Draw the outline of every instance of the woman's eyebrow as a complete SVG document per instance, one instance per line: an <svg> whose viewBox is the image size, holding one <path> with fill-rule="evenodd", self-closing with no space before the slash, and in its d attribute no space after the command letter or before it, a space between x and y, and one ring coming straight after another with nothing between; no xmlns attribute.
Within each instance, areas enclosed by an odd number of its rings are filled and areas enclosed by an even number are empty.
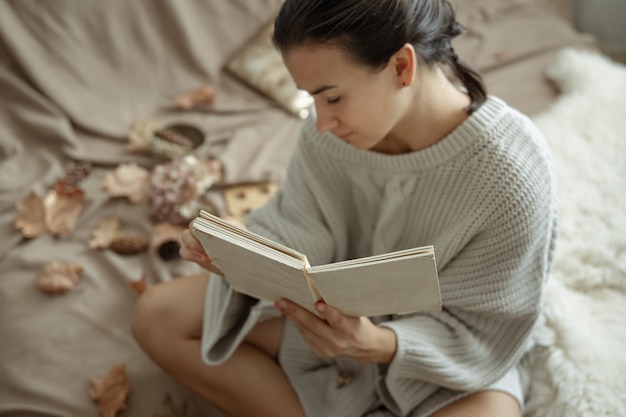
<svg viewBox="0 0 626 417"><path fill-rule="evenodd" d="M324 85L310 92L309 93L309 94L314 95L316 95L333 88L337 88L337 86L335 85ZM297 87L300 89L302 88Z"/></svg>

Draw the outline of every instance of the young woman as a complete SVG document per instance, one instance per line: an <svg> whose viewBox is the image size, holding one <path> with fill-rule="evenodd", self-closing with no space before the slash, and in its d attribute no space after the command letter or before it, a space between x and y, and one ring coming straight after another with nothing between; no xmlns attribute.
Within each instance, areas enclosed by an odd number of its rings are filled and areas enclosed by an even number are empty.
<svg viewBox="0 0 626 417"><path fill-rule="evenodd" d="M528 374L523 359L533 344L533 331L538 326L543 286L550 265L556 222L554 176L548 147L531 121L495 97L487 96L479 76L459 60L449 41L462 30L446 0L286 0L276 21L274 39L295 82L315 97L314 111L304 126L283 187L267 205L248 216L247 228L306 253L314 265L430 244L435 244L444 310L403 316L349 317L327 304L317 303L323 320L285 299L273 305L234 292L219 275L181 279L154 287L141 297L133 324L135 338L156 363L186 386L231 416L438 416L521 416ZM182 256L218 273L189 230L182 235ZM444 71L450 70L463 85L452 84Z"/></svg>

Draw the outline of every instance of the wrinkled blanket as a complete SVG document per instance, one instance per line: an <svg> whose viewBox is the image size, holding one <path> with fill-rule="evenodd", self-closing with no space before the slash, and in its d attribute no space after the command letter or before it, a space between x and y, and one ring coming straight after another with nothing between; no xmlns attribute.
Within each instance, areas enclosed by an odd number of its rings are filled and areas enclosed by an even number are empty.
<svg viewBox="0 0 626 417"><path fill-rule="evenodd" d="M99 0L42 2L33 0L7 0L0 3L0 259L0 416L98 416L98 409L89 397L90 377L103 377L114 364L125 363L130 385L126 416L181 416L216 415L149 361L132 339L128 325L138 294L128 285L146 274L148 285L199 272L195 266L179 260L163 261L153 248L139 255L123 256L108 250L89 249L91 230L103 219L116 216L128 230L150 236L155 223L147 205L136 205L123 198L111 198L102 188L103 177L120 164L134 162L149 170L162 161L152 155L129 152L127 134L135 121L148 118L163 123L193 123L206 133L206 141L195 153L202 158L213 156L224 163L225 183L270 180L280 184L301 122L224 71L224 64L276 14L281 0L143 1ZM459 54L484 73L489 90L530 115L546 108L557 94L542 72L556 50L569 45L594 47L590 38L575 33L566 21L530 0L476 0L471 6L459 1L459 17L469 32L454 42ZM33 191L43 196L76 160L92 163L91 173L80 184L85 193L85 203L72 235L57 238L48 233L26 240L13 225L17 203ZM74 290L62 295L47 295L36 289L35 280L46 264L55 260L79 263L84 270ZM215 104L195 111L174 111L170 106L175 95L206 83L216 87Z"/></svg>

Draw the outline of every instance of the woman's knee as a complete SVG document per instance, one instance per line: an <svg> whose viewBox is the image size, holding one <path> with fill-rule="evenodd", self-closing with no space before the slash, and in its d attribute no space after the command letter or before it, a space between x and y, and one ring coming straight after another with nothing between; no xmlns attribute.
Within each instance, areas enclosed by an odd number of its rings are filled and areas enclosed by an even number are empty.
<svg viewBox="0 0 626 417"><path fill-rule="evenodd" d="M151 344L161 345L163 338L171 339L177 336L190 336L195 334L200 336L204 298L204 292L208 278L203 276L180 278L169 282L156 285L148 289L139 297L131 323L131 332L138 343L144 348L149 348Z"/></svg>
<svg viewBox="0 0 626 417"><path fill-rule="evenodd" d="M131 322L131 332L136 341L144 348L148 341L149 337L153 337L155 331L163 330L163 320L168 318L168 311L171 307L168 305L167 298L163 295L164 291L161 284L150 288L143 293L138 299Z"/></svg>

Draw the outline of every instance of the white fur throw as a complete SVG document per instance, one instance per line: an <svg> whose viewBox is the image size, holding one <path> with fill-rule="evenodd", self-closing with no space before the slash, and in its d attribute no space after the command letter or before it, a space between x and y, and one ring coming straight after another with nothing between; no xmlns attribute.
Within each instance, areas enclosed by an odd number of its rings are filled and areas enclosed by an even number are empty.
<svg viewBox="0 0 626 417"><path fill-rule="evenodd" d="M531 352L532 378L526 413L526 417L626 417L626 67L594 53L565 49L546 73L560 88L562 94L553 107L534 119L550 144L554 154L558 178L560 221L555 260L544 299L546 324L542 330L540 344Z"/></svg>

